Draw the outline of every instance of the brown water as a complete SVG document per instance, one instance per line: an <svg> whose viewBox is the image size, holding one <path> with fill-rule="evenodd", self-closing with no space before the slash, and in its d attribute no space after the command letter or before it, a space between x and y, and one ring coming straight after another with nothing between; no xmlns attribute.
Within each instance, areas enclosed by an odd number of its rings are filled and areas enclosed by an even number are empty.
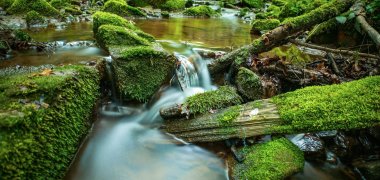
<svg viewBox="0 0 380 180"><path fill-rule="evenodd" d="M168 40L176 42L181 42L185 44L189 44L205 48L228 50L232 48L236 48L250 43L255 38L250 35L250 25L244 22L240 18L236 17L232 14L228 14L219 18L204 19L186 18L155 19L139 19L135 20L137 26L145 32L149 33L156 37L159 40Z"/></svg>

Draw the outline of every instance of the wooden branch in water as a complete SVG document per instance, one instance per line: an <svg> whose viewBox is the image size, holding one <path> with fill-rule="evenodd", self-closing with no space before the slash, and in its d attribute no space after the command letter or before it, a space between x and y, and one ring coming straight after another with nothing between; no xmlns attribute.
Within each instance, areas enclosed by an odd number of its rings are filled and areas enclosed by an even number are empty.
<svg viewBox="0 0 380 180"><path fill-rule="evenodd" d="M230 122L217 121L222 118L233 108L236 108L236 106L221 110L213 114L203 114L190 119L179 119L165 120L162 129L171 134L188 142L206 142L219 141L234 138L243 138L261 135L268 133L268 129L273 126L282 124L276 105L270 102L269 99L265 99L248 103L243 105L237 106L241 108L238 111L239 115Z"/></svg>
<svg viewBox="0 0 380 180"><path fill-rule="evenodd" d="M374 41L378 49L380 50L380 34L369 24L368 23L365 18L365 10L362 3L357 3L356 5L356 9L355 14L357 15L355 21L359 24L361 28L359 31L361 32L363 31L367 33L370 38Z"/></svg>
<svg viewBox="0 0 380 180"><path fill-rule="evenodd" d="M253 55L268 51L274 47L281 45L287 37L295 33L311 27L316 24L323 22L340 14L345 11L353 4L354 0L335 0L318 7L320 8L315 9L310 12L297 17L291 18L282 23L280 26L272 30L267 33L262 35L259 39L257 39L251 44L238 49L216 60L209 65L210 73L213 75L223 72L234 62L239 64L246 62L248 58Z"/></svg>
<svg viewBox="0 0 380 180"><path fill-rule="evenodd" d="M293 39L290 39L289 42L290 42L297 45L304 46L309 48L316 49L329 52L346 55L357 55L363 57L369 58L380 59L380 56L375 55L371 54L361 53L354 51L347 50L335 49L330 48L316 45L308 43L301 42Z"/></svg>

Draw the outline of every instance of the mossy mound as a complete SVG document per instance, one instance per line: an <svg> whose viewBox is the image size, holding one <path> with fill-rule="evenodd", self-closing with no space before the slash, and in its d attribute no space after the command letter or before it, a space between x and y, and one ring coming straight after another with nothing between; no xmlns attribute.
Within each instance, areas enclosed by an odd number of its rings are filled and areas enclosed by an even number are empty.
<svg viewBox="0 0 380 180"><path fill-rule="evenodd" d="M102 25L112 25L124 27L134 30L137 29L133 24L132 22L125 19L115 14L106 12L98 11L93 15L93 31L96 37L96 35L98 31L98 28Z"/></svg>
<svg viewBox="0 0 380 180"><path fill-rule="evenodd" d="M242 4L245 6L253 8L262 8L264 5L264 1L262 0L242 0Z"/></svg>
<svg viewBox="0 0 380 180"><path fill-rule="evenodd" d="M198 17L213 17L221 15L210 7L205 5L200 5L202 6L193 7L186 9L183 13L184 15Z"/></svg>
<svg viewBox="0 0 380 180"><path fill-rule="evenodd" d="M115 74L117 81L117 85L118 89L124 100L136 100L142 102L147 102L150 98L159 88L168 77L174 65L175 60L172 56L165 52L156 50L151 47L147 46L138 46L136 47L126 47L126 49L120 52L120 57L115 60L113 65L115 70Z"/></svg>
<svg viewBox="0 0 380 180"><path fill-rule="evenodd" d="M264 94L262 85L260 77L250 70L246 68L242 67L239 70L236 80L236 84L238 88L238 90L243 96L249 100L256 100L261 99L263 94Z"/></svg>
<svg viewBox="0 0 380 180"><path fill-rule="evenodd" d="M219 109L243 103L241 98L237 93L236 89L232 87L228 86L221 86L218 90L210 91L195 95L187 98L184 104L190 111L193 114L200 114L208 112L211 110Z"/></svg>
<svg viewBox="0 0 380 180"><path fill-rule="evenodd" d="M159 5L158 7L162 9L163 10L172 11L176 11L180 10L185 9L186 1L187 0L168 0L164 3Z"/></svg>
<svg viewBox="0 0 380 180"><path fill-rule="evenodd" d="M244 148L243 151L246 156L244 163L238 164L233 173L236 179L284 179L289 176L303 169L304 164L304 160L303 153L298 147L293 144L288 140L284 138L280 138L266 143Z"/></svg>
<svg viewBox="0 0 380 180"><path fill-rule="evenodd" d="M146 15L145 13L134 7L127 5L128 4L124 1L112 0L110 0L106 2L103 8L103 11L113 13L122 16L140 16L145 17Z"/></svg>
<svg viewBox="0 0 380 180"><path fill-rule="evenodd" d="M70 6L70 0L51 0L50 3L54 8L59 9Z"/></svg>
<svg viewBox="0 0 380 180"><path fill-rule="evenodd" d="M43 0L15 0L13 4L7 9L7 12L11 14L25 14L28 12L33 10L45 16L55 16L59 15L59 13L57 9L56 9L52 6L47 1Z"/></svg>
<svg viewBox="0 0 380 180"><path fill-rule="evenodd" d="M273 97L273 102L278 106L280 115L283 120L285 125L273 128L277 132L282 132L289 133L302 131L303 132L310 132L328 130L339 130L363 128L369 127L380 124L380 76L374 76L355 81L344 83L338 85L320 86L306 87L306 88Z"/></svg>
<svg viewBox="0 0 380 180"><path fill-rule="evenodd" d="M103 25L99 27L98 32L95 37L96 37L98 43L102 48L106 49L110 46L114 45L133 46L145 45L146 46L150 45L149 41L137 35L134 31L127 28L118 26L110 25Z"/></svg>
<svg viewBox="0 0 380 180"><path fill-rule="evenodd" d="M305 13L309 12L314 9L317 8L323 4L328 2L330 1L324 0L287 0L285 4L283 5L281 9L281 14L280 12L279 17L284 18L289 17L293 17L301 15Z"/></svg>
<svg viewBox="0 0 380 180"><path fill-rule="evenodd" d="M253 20L251 32L255 34L261 34L262 31L266 31L271 30L279 26L280 25L280 21L277 19L258 19L254 21Z"/></svg>
<svg viewBox="0 0 380 180"><path fill-rule="evenodd" d="M35 11L31 11L27 13L26 16L26 22L28 26L35 24L37 24L44 23L45 21L44 17L37 12Z"/></svg>
<svg viewBox="0 0 380 180"><path fill-rule="evenodd" d="M90 127L89 119L99 93L99 84L100 78L97 69L81 66L65 66L53 69L53 75L49 69L37 74L29 73L19 74L1 77L0 86L0 174L3 179L62 179L66 171L80 144L81 140L87 133Z"/></svg>
<svg viewBox="0 0 380 180"><path fill-rule="evenodd" d="M65 7L65 12L73 15L80 15L84 12L81 11L79 7L73 6L69 6L71 7Z"/></svg>
<svg viewBox="0 0 380 180"><path fill-rule="evenodd" d="M0 0L0 7L3 7L5 10L11 6L15 0Z"/></svg>

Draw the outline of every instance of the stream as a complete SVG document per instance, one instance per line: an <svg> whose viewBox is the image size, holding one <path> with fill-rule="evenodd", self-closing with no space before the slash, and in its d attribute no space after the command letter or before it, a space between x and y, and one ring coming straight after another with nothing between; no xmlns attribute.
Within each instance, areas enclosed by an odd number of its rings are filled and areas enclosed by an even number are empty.
<svg viewBox="0 0 380 180"><path fill-rule="evenodd" d="M189 144L181 140L161 132L158 128L162 120L159 114L159 109L166 105L183 102L189 95L217 88L212 83L207 68L208 59L203 59L199 56L198 51L211 50L229 51L249 43L255 38L250 35L250 25L234 15L235 11L223 13L221 18L211 19L176 18L164 19L138 19L134 20L137 26L147 33L152 34L165 49L175 54L179 60L183 62L177 73L183 79L181 87L175 85L162 87L150 102L143 104L120 104L113 98L108 102L103 103L97 110L98 117L94 121L93 127L81 146L66 175L65 179L86 179L90 180L105 179L204 179L229 179L226 164L213 153L195 145ZM92 34L92 26L88 23L76 23L62 29L53 29L49 28L41 31L30 32L32 37L38 42L52 42L56 44L55 50L49 53L39 52L35 49L12 52L8 59L0 61L0 68L15 66L36 66L46 64L51 64L55 65L84 63L106 58L108 63L112 63L112 59L106 57L106 52L95 46ZM303 172L293 176L291 179L344 179L345 175L341 174L342 165L331 167L316 165L307 161ZM111 73L110 67L106 72ZM111 96L115 94L113 89Z"/></svg>

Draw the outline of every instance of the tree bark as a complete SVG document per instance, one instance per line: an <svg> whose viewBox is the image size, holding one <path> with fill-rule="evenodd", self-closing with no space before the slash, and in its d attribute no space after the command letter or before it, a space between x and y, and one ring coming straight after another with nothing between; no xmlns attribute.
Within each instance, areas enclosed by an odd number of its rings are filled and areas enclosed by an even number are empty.
<svg viewBox="0 0 380 180"><path fill-rule="evenodd" d="M175 136L188 142L206 142L219 141L234 138L243 138L261 135L268 133L269 128L276 125L281 125L282 122L275 104L271 103L269 99L263 99L265 100L260 100L241 105L239 116L233 120L233 122L226 124L217 121L218 117L222 115L232 107L216 112L213 114L203 114L190 119L179 119L165 120L162 129L167 132ZM256 110L257 114L252 112Z"/></svg>
<svg viewBox="0 0 380 180"><path fill-rule="evenodd" d="M288 41L294 44L311 48L334 53L346 55L357 55L363 57L377 59L379 60L380 58L380 56L375 55L371 54L361 53L354 51L344 50L338 49L334 49L325 47L312 44L308 43L306 43L291 39L291 40Z"/></svg>
<svg viewBox="0 0 380 180"><path fill-rule="evenodd" d="M354 1L352 0L335 0L321 6L318 8L310 12L303 15L297 17L291 18L285 21L278 27L261 36L259 39L254 40L252 44L248 45L233 51L230 53L216 60L209 65L210 73L213 75L223 72L233 62L239 65L247 61L251 56L256 55L262 52L268 51L274 47L285 43L285 39L290 35L303 30L311 27L316 24L323 22L340 14L345 11L351 6Z"/></svg>

